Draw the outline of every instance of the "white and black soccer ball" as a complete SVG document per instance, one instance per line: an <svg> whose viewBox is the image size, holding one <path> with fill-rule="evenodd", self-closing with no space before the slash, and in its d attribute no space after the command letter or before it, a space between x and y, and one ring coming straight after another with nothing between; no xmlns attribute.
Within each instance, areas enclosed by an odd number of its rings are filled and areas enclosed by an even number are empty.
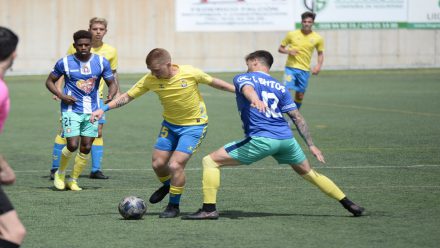
<svg viewBox="0 0 440 248"><path fill-rule="evenodd" d="M128 219L132 220L141 219L146 212L147 208L147 206L143 199L140 198L136 196L127 196L120 202L118 208L119 212L124 219Z"/></svg>

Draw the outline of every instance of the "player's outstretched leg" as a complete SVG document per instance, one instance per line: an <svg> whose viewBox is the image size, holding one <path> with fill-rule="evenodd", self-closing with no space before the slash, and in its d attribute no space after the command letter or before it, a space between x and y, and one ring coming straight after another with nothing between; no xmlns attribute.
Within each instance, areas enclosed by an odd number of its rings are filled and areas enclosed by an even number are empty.
<svg viewBox="0 0 440 248"><path fill-rule="evenodd" d="M346 209L356 217L361 216L365 209L357 205L348 199L345 195L335 183L324 175L318 173L312 169L306 174L302 175L303 178L318 187L319 189L330 197L339 201L343 206Z"/></svg>
<svg viewBox="0 0 440 248"><path fill-rule="evenodd" d="M159 177L160 182L161 182L164 184L158 189L150 196L149 201L150 203L155 204L163 200L170 190L170 180L171 176L170 175L163 177Z"/></svg>
<svg viewBox="0 0 440 248"><path fill-rule="evenodd" d="M192 214L181 217L186 220L214 220L219 218L219 214L216 208L216 198L218 189L220 185L220 171L219 166L209 155L204 157L202 161L203 165L203 189L204 201L202 208Z"/></svg>

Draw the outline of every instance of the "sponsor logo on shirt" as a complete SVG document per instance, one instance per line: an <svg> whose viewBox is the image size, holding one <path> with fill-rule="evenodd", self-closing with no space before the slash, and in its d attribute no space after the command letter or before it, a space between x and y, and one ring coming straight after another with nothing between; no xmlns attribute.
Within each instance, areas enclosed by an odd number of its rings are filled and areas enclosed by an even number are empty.
<svg viewBox="0 0 440 248"><path fill-rule="evenodd" d="M88 94L91 93L95 86L95 83L96 79L97 78L93 77L86 80L80 80L76 82L76 86L83 91Z"/></svg>

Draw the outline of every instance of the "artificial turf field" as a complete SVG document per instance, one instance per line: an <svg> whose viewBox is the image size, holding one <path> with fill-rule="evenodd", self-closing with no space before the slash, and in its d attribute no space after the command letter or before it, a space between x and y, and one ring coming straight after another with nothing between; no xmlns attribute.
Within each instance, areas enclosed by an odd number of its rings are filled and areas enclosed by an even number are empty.
<svg viewBox="0 0 440 248"><path fill-rule="evenodd" d="M252 165L223 169L217 207L221 215L218 221L184 221L180 219L159 219L158 214L166 207L167 199L156 205L148 204L147 215L140 221L127 221L122 219L117 210L118 203L124 196L137 195L147 200L159 184L151 168L151 151L161 123L161 106L155 94L149 93L122 108L107 113L108 121L104 129L105 149L103 167L110 180L92 180L87 177L90 165L78 182L85 189L80 192L54 191L48 177L51 164L51 151L55 134L58 128L59 105L44 86L46 76L30 76L6 77L11 95L11 112L4 131L0 138L0 153L4 155L15 170L17 178L15 185L4 187L29 232L22 247L42 247L46 248L73 247L325 247L439 247L440 240L440 69L411 69L405 70L347 71L324 71L317 77L313 76L301 111L307 120L316 144L324 153L327 163L323 165L306 152L315 168L333 180L353 200L368 209L364 217L354 218L336 202L294 173L289 167L277 165L271 157ZM186 167L187 184L181 203L182 214L194 212L202 205L201 176L201 158L227 142L243 137L233 94L217 91L202 84L201 89L207 105L210 121L207 138ZM121 90L125 91L142 75L120 75ZM231 82L233 73L211 74ZM301 138L295 133L296 137L303 146ZM282 78L280 72L272 74Z"/></svg>

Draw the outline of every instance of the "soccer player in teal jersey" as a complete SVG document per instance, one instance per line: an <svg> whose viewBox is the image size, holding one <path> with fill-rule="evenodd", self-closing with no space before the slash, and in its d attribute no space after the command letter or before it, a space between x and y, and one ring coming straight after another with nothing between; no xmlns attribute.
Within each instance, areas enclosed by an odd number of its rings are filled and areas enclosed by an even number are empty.
<svg viewBox="0 0 440 248"><path fill-rule="evenodd" d="M338 201L355 216L361 216L364 209L349 200L341 190L327 177L313 170L303 151L295 139L287 123L283 117L283 113L287 113L293 122L312 153L320 162L325 163L324 157L320 150L314 145L305 120L299 112L288 90L274 78L268 74L274 58L269 52L260 50L250 54L245 58L248 69L247 73L237 75L234 80L238 110L242 121L245 134L245 138L228 144L203 158L203 192L204 198L202 208L192 214L183 217L183 219L201 220L206 219L217 219L219 215L216 208L217 192L220 185L220 167L227 166L236 166L242 164L248 165L269 156L273 157L280 164L289 164L294 171L313 184L330 197Z"/></svg>
<svg viewBox="0 0 440 248"><path fill-rule="evenodd" d="M92 45L91 52L105 57L109 61L116 83L117 81L117 75L118 59L117 50L112 46L102 41L107 32L107 27L108 23L106 19L97 17L95 17L89 20L89 30L92 34ZM91 150L91 155L92 165L91 172L89 177L93 179L107 179L110 178L102 173L102 161L104 150L104 141L102 137L103 127L106 122L105 115L99 122L98 137L93 142ZM53 157L52 166L50 174L51 179L53 180L53 175L58 168L61 157L61 152L66 144L66 140L61 133L56 136L54 143L52 157ZM101 80L99 87L100 104L103 105L103 90L105 82ZM67 52L68 56L77 52L72 43ZM61 88L61 80L59 80L56 85ZM55 96L53 96L55 100L59 99Z"/></svg>
<svg viewBox="0 0 440 248"><path fill-rule="evenodd" d="M5 248L15 248L20 247L26 234L26 230L19 218L17 213L6 194L1 187L3 185L9 185L14 183L16 178L14 172L4 157L0 153L0 247ZM4 77L8 69L12 66L13 62L17 55L16 49L19 39L17 35L14 32L7 28L0 26L0 132L3 131L4 124L8 116L10 108L10 101L8 88L4 81Z"/></svg>
<svg viewBox="0 0 440 248"><path fill-rule="evenodd" d="M62 190L66 187L71 190L76 191L82 190L77 183L77 179L86 165L90 157L90 152L93 141L98 135L98 123L90 123L89 118L91 113L100 107L98 90L101 78L103 78L109 89L108 96L109 100L113 98L118 91L118 87L112 72L109 61L102 56L91 53L92 34L89 31L81 30L73 34L73 36L76 53L62 58L56 64L46 80L46 87L61 100L61 110L63 133L67 140L67 145L62 150L60 165L54 176L54 185L57 189ZM73 170L67 183L65 183L65 172L72 154L79 148L79 152L76 156ZM59 91L55 84L63 75L65 81L63 93Z"/></svg>
<svg viewBox="0 0 440 248"><path fill-rule="evenodd" d="M285 67L284 83L288 89L295 91L295 103L299 109L301 107L304 96L308 86L308 82L310 75L310 68L312 53L316 49L318 54L317 65L312 68L312 74L316 75L320 72L324 58L324 40L320 35L312 30L315 18L315 14L311 12L306 12L301 15L302 21L302 28L288 33L282 41L278 51L281 53L288 55Z"/></svg>
<svg viewBox="0 0 440 248"><path fill-rule="evenodd" d="M152 204L159 202L170 192L169 201L166 209L158 216L162 218L174 218L180 214L179 205L186 181L184 169L188 161L201 143L206 134L208 119L206 107L199 90L199 84L204 84L225 91L234 92L234 86L222 80L214 78L198 69L188 65L172 64L170 55L165 49L157 48L149 52L146 59L146 63L151 72L142 77L131 89L92 114L90 121L101 118L102 114L107 110L120 107L139 97L149 91L156 92L163 107L163 122L154 149L152 157L152 166L159 180L163 185L155 192L151 196L149 200Z"/></svg>

